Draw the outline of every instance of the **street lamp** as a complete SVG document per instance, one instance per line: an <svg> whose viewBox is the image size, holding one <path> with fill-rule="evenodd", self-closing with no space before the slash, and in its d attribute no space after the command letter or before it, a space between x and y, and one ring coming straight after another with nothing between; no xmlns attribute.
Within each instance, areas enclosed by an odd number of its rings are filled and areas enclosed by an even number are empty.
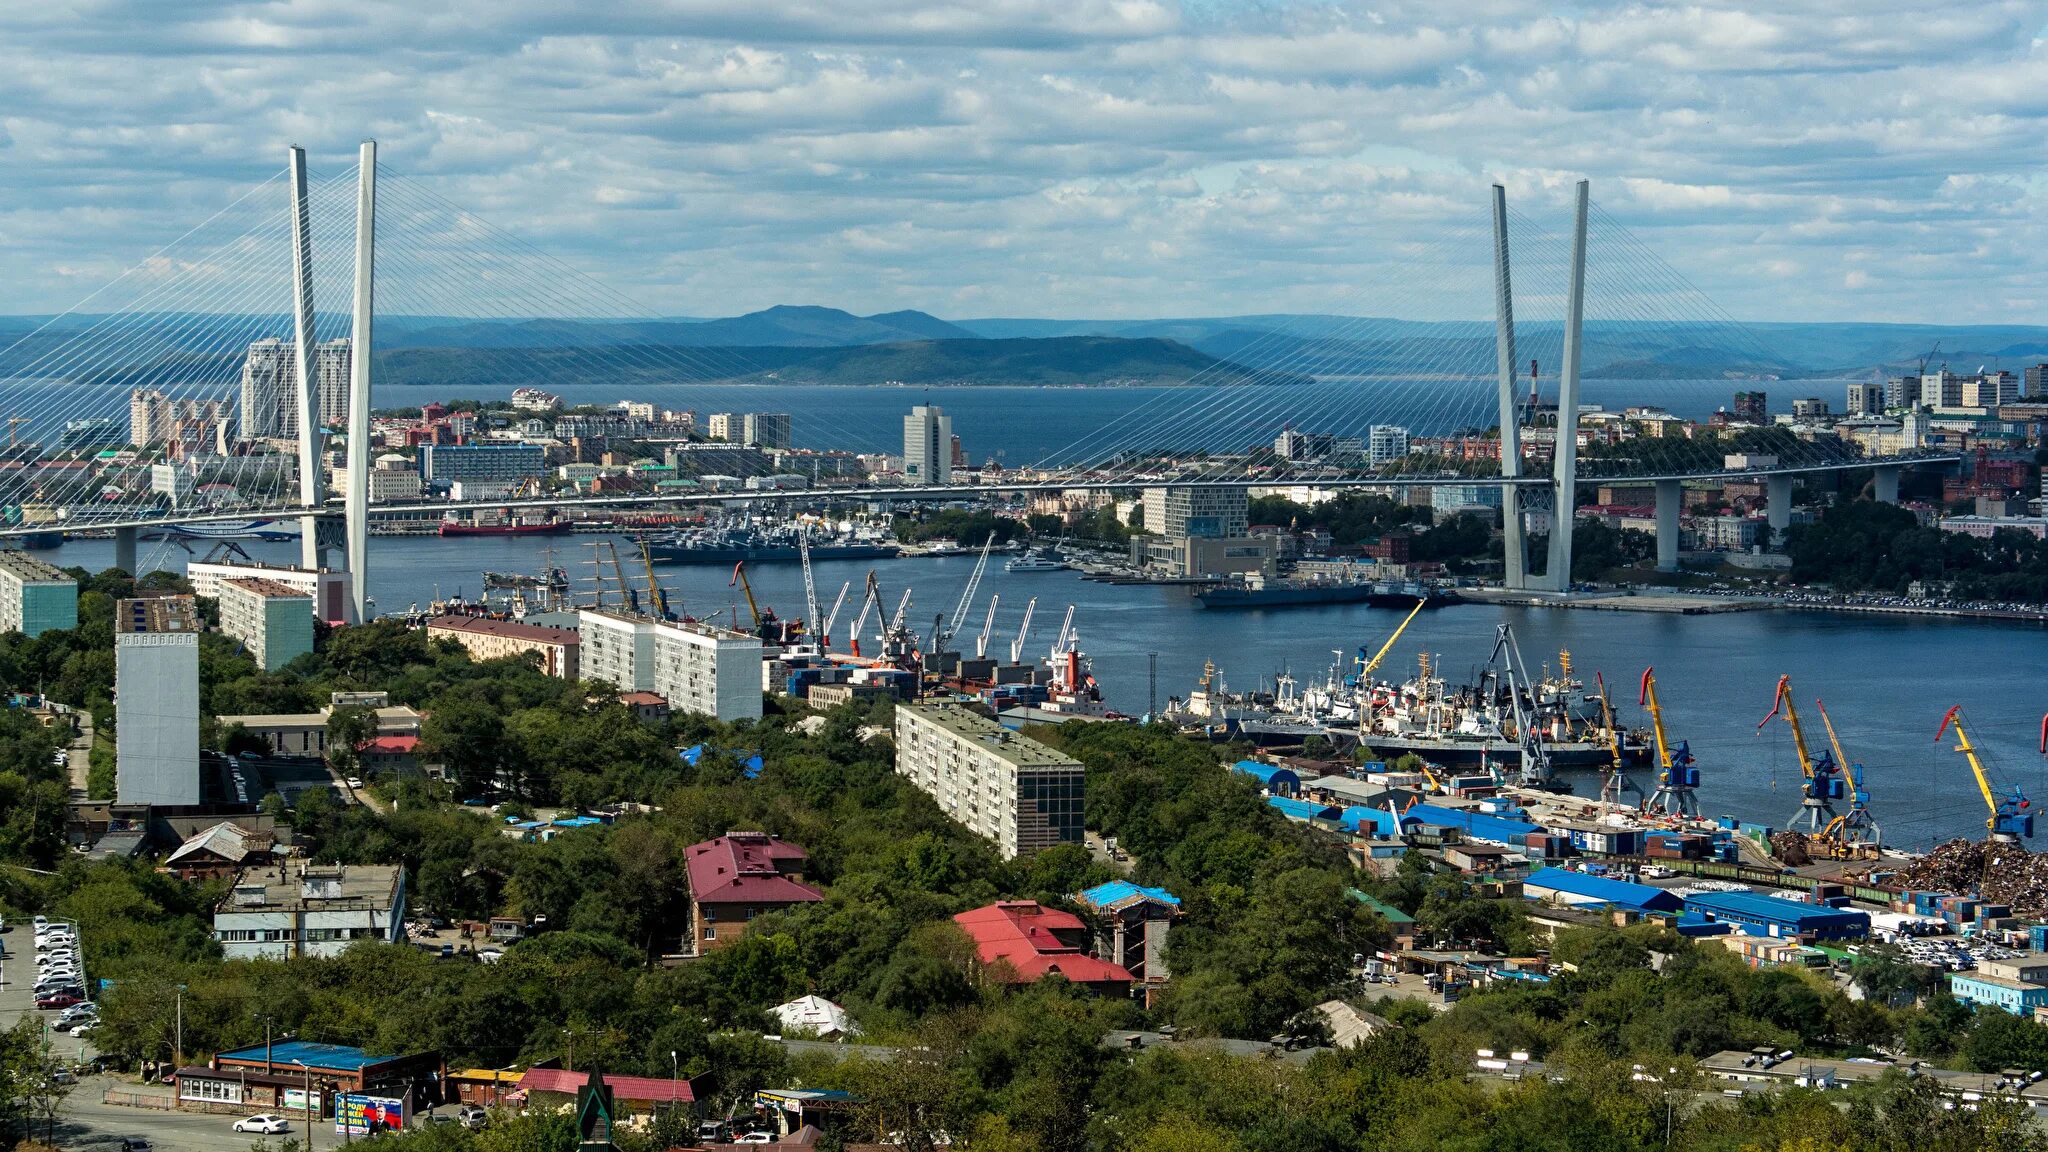
<svg viewBox="0 0 2048 1152"><path fill-rule="evenodd" d="M299 1066L305 1074L305 1093L302 1099L302 1108L305 1114L306 1136L306 1152L311 1152L313 1136L313 1098L311 1068L301 1060L294 1058L291 1062Z"/></svg>

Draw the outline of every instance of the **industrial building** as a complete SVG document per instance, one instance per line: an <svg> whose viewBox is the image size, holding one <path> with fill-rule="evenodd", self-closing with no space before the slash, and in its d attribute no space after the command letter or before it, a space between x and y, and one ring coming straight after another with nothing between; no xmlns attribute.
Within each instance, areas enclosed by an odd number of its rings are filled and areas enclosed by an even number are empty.
<svg viewBox="0 0 2048 1152"><path fill-rule="evenodd" d="M427 621L426 629L430 639L455 641L477 661L536 654L540 656L540 668L548 675L571 680L580 679L580 636L575 630L534 625L471 616L440 616Z"/></svg>
<svg viewBox="0 0 2048 1152"><path fill-rule="evenodd" d="M194 597L181 596L118 601L115 618L117 796L119 803L170 806L195 805L201 802L199 759L200 682L198 637L202 627Z"/></svg>
<svg viewBox="0 0 2048 1152"><path fill-rule="evenodd" d="M1420 825L1427 827L1455 829L1467 839L1481 840L1516 847L1525 846L1531 834L1543 834L1545 829L1521 819L1470 810L1447 808L1425 804L1416 804L1401 815L1401 826Z"/></svg>
<svg viewBox="0 0 2048 1152"><path fill-rule="evenodd" d="M262 671L273 672L314 649L312 594L274 580L243 577L221 581L219 599L221 632L242 642Z"/></svg>
<svg viewBox="0 0 2048 1152"><path fill-rule="evenodd" d="M933 798L950 817L973 832L993 841L1002 857L1013 858L1059 844L1081 844L1085 769L1079 762L1051 748L1006 729L993 720L953 703L898 704L896 711L897 770Z"/></svg>
<svg viewBox="0 0 2048 1152"><path fill-rule="evenodd" d="M349 578L347 572L267 564L246 560L225 561L195 560L187 563L186 574L197 596L218 600L222 582L230 579L247 578L270 580L308 594L312 599L312 613L320 619L337 622L346 618Z"/></svg>
<svg viewBox="0 0 2048 1152"><path fill-rule="evenodd" d="M59 569L21 551L0 551L0 631L18 631L31 638L49 630L69 630L77 626L77 582Z"/></svg>
<svg viewBox="0 0 2048 1152"><path fill-rule="evenodd" d="M1959 1000L2032 1018L2036 1009L2048 1007L2048 956L2026 954L2011 960L1980 959L1975 970L1950 973L1950 994Z"/></svg>
<svg viewBox="0 0 2048 1152"><path fill-rule="evenodd" d="M1523 894L1526 899L1548 904L1571 907L1609 907L1637 916L1660 913L1677 914L1685 903L1678 895L1653 886L1618 880L1549 866L1532 873L1523 882Z"/></svg>
<svg viewBox="0 0 2048 1152"><path fill-rule="evenodd" d="M1684 899L1685 918L1729 925L1732 929L1749 934L1802 941L1864 938L1868 935L1870 920L1865 912L1758 894L1752 891L1695 893Z"/></svg>
<svg viewBox="0 0 2048 1152"><path fill-rule="evenodd" d="M1301 781L1297 773L1285 767L1252 760L1241 760L1232 765L1231 770L1235 773L1248 776L1256 780L1263 791L1273 796L1293 796L1301 790Z"/></svg>
<svg viewBox="0 0 2048 1152"><path fill-rule="evenodd" d="M763 713L763 649L760 637L699 622L659 621L652 626L652 675L647 687L664 698L672 712L711 715L722 721L760 718Z"/></svg>
<svg viewBox="0 0 2048 1152"><path fill-rule="evenodd" d="M407 899L403 867L395 865L307 866L294 876L282 866L244 870L236 878L230 892L214 910L213 933L227 959L285 958L338 955L358 939L394 943L403 941Z"/></svg>

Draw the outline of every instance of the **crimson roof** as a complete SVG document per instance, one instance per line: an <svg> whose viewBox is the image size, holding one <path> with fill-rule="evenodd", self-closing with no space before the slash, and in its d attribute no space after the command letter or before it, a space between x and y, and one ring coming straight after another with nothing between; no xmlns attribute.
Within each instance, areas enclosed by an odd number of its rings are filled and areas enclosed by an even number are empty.
<svg viewBox="0 0 2048 1152"><path fill-rule="evenodd" d="M604 1074L601 1080L613 1090L615 1099L636 1102L694 1102L695 1096L690 1081L624 1075ZM574 1096L588 1081L588 1074L553 1068L530 1068L519 1080L519 1089L528 1092L549 1092Z"/></svg>
<svg viewBox="0 0 2048 1152"><path fill-rule="evenodd" d="M1085 930L1084 924L1077 916L1030 901L999 902L952 917L974 941L982 964L1009 963L1022 982L1029 982L1056 973L1075 983L1128 983L1133 979L1126 969L1088 955L1061 940L1056 932Z"/></svg>
<svg viewBox="0 0 2048 1152"><path fill-rule="evenodd" d="M690 846L685 853L692 895L702 903L790 904L822 901L822 892L783 875L777 862L801 862L808 859L804 849L766 834L740 832Z"/></svg>

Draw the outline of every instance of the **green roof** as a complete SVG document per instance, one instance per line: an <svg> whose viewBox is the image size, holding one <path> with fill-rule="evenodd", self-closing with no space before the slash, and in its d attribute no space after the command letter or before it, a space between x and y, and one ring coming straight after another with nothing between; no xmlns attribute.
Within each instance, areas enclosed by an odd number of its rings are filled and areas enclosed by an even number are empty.
<svg viewBox="0 0 2048 1152"><path fill-rule="evenodd" d="M1346 893L1353 900L1376 912L1392 924L1411 924L1415 922L1413 917L1357 888L1347 888Z"/></svg>

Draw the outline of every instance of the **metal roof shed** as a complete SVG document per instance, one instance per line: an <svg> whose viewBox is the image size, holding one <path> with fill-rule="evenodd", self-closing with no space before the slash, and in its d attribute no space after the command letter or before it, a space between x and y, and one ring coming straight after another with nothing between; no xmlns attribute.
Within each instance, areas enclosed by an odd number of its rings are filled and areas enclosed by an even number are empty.
<svg viewBox="0 0 2048 1152"><path fill-rule="evenodd" d="M1525 898L1549 903L1582 907L1610 906L1639 914L1680 912L1685 902L1674 893L1653 886L1595 876L1550 866L1532 873L1522 883Z"/></svg>

